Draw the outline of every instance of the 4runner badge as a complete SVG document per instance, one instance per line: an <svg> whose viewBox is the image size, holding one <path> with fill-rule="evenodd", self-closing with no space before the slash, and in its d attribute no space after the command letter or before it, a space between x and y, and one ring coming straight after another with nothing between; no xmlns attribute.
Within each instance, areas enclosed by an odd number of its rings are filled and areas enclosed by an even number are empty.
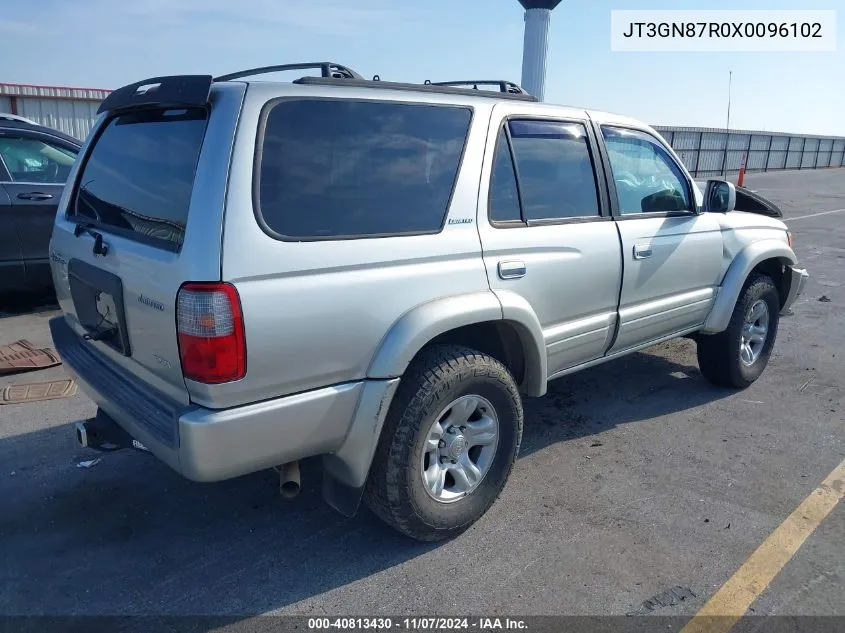
<svg viewBox="0 0 845 633"><path fill-rule="evenodd" d="M453 218L448 221L448 225L467 224L471 224L474 220L471 218Z"/></svg>
<svg viewBox="0 0 845 633"><path fill-rule="evenodd" d="M153 308L160 311L166 310L164 304L156 300L147 297L142 294L138 296L138 301L142 304Z"/></svg>

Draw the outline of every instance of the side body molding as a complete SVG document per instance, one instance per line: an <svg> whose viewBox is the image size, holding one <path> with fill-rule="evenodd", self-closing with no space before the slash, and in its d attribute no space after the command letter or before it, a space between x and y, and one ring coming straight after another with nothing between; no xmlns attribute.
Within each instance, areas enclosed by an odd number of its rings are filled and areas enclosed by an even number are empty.
<svg viewBox="0 0 845 633"><path fill-rule="evenodd" d="M735 256L724 277L712 309L700 332L707 334L722 332L727 328L735 305L744 284L754 267L765 260L776 258L786 265L793 265L797 263L797 259L793 251L783 241L772 239L765 239L754 242L747 246Z"/></svg>

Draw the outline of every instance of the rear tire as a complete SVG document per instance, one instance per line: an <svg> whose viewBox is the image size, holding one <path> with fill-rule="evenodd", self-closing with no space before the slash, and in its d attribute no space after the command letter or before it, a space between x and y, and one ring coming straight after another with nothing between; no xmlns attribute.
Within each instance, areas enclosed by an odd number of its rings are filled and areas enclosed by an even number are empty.
<svg viewBox="0 0 845 633"><path fill-rule="evenodd" d="M483 515L498 497L506 482L519 449L523 424L522 402L514 379L504 365L486 354L457 345L436 345L422 351L409 366L401 381L389 410L366 485L364 501L376 515L403 534L420 541L437 541L458 535Z"/></svg>
<svg viewBox="0 0 845 633"><path fill-rule="evenodd" d="M772 279L764 274L752 273L746 282L736 304L727 329L723 332L713 335L700 335L697 339L697 355L701 373L714 385L731 388L746 388L759 378L768 363L777 335L780 305L778 291Z"/></svg>

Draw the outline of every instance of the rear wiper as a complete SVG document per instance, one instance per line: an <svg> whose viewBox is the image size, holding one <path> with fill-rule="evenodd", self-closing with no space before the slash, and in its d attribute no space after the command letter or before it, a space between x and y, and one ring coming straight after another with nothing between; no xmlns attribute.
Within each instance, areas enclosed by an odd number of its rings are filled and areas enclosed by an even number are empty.
<svg viewBox="0 0 845 633"><path fill-rule="evenodd" d="M102 234L92 229L95 226L91 223L85 222L78 222L74 229L74 236L78 237L84 232L94 237L95 243L94 241L93 251L94 255L98 255L103 256L107 254L109 248L107 243L104 242Z"/></svg>

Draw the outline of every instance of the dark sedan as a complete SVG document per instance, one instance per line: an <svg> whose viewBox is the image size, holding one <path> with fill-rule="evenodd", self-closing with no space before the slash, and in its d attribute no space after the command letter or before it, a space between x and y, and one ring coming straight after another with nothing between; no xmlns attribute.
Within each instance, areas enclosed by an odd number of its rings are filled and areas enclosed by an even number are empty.
<svg viewBox="0 0 845 633"><path fill-rule="evenodd" d="M79 140L55 130L16 117L0 114L0 229L0 293L19 291L43 292L52 288L48 250L57 206L65 182L81 146Z"/></svg>

